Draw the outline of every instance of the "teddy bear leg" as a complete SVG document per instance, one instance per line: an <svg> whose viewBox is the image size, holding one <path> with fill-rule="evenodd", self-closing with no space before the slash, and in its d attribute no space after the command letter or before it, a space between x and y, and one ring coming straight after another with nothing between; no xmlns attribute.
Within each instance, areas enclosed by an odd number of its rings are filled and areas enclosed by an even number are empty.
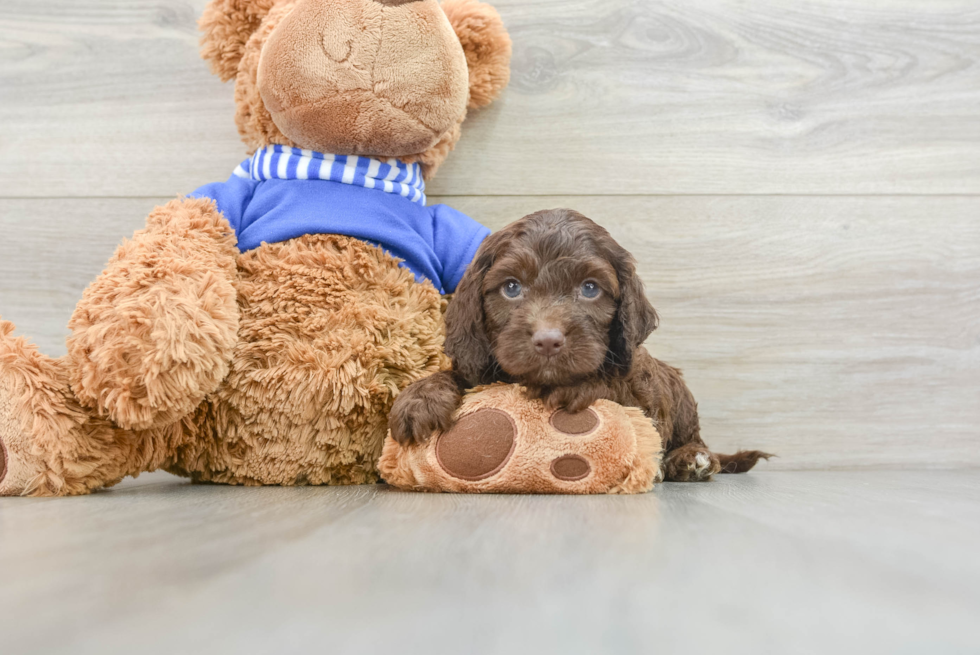
<svg viewBox="0 0 980 655"><path fill-rule="evenodd" d="M233 229L209 199L179 199L154 210L147 219L146 228L121 244L101 275L86 290L69 323L68 355L72 362L70 384L79 401L118 426L131 429L146 429L173 424L196 408L206 396L214 391L228 372L240 320L235 287L237 247Z"/></svg>
<svg viewBox="0 0 980 655"><path fill-rule="evenodd" d="M14 328L9 322L0 321L0 496L21 495L29 492L46 471L43 460L32 453L33 441L28 427L32 420L30 403L22 402L30 391L22 390L15 377L18 365L22 365L21 353L16 350L24 344L15 342L6 335ZM44 386L44 379L31 381Z"/></svg>
<svg viewBox="0 0 980 655"><path fill-rule="evenodd" d="M0 320L0 496L58 496L83 494L100 487L114 484L126 476L160 466L171 453L176 427L144 433L121 429L94 415L77 401L69 385L70 360L46 358L22 338L12 338L13 324Z"/></svg>

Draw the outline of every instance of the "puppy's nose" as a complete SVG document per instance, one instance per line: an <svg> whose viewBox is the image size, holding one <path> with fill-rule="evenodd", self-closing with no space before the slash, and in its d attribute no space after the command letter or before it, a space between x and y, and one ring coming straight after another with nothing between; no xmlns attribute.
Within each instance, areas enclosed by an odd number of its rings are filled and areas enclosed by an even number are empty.
<svg viewBox="0 0 980 655"><path fill-rule="evenodd" d="M532 342L536 351L541 355L550 356L554 356L560 351L565 341L565 336L560 330L552 328L537 330L532 337Z"/></svg>

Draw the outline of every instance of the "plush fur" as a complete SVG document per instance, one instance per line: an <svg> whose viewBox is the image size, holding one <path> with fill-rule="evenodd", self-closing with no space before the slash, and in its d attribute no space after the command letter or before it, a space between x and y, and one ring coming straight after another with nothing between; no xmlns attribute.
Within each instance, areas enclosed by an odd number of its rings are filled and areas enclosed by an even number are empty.
<svg viewBox="0 0 980 655"><path fill-rule="evenodd" d="M551 420L552 414L541 401L527 398L526 391L517 385L498 384L474 389L465 395L454 417L454 423L483 409L501 411L510 417L515 430L513 452L498 471L480 480L462 479L445 468L438 455L437 448L441 435L418 443L401 444L393 439L386 440L379 467L386 482L402 489L420 491L447 491L465 493L498 493L631 494L649 491L659 476L661 441L657 431L640 409L627 407L602 399L589 409L598 419L598 425L586 434L568 434L557 429ZM589 462L590 469L580 480L569 480L556 477L552 470L554 461L567 456L580 456ZM472 443L476 456L481 456L479 443Z"/></svg>
<svg viewBox="0 0 980 655"><path fill-rule="evenodd" d="M236 79L236 124L250 152L267 144L298 146L331 153L394 156L422 166L424 179L430 179L458 141L467 108L483 107L493 101L507 84L510 73L511 41L496 11L478 0L448 0L440 6L433 0L393 3L363 0L213 0L201 18L202 54L223 80Z"/></svg>
<svg viewBox="0 0 980 655"><path fill-rule="evenodd" d="M510 39L497 14L485 11L481 4L472 0L444 0L442 7L460 40L467 60L469 75L469 108L479 108L490 104L508 83L510 74L509 62L512 48Z"/></svg>
<svg viewBox="0 0 980 655"><path fill-rule="evenodd" d="M354 238L321 234L265 246L240 256L236 278L238 339L221 367L227 374L217 388L174 423L157 413L158 425L127 430L82 404L69 383L79 369L71 356L52 361L20 338L11 337L12 324L0 322L0 439L7 448L7 476L0 484L0 494L62 495L84 493L142 471L160 468L198 480L238 484L353 484L377 481L376 463L387 427L386 417L396 393L410 383L444 368L442 315L444 302L432 286L418 283L387 254ZM187 331L184 321L156 322L175 331L168 340L135 342L139 348L161 345L151 360L170 355ZM204 386L189 384L183 397L170 399L183 406ZM125 344L109 340L102 346L125 360ZM212 353L194 352L188 360L199 363L210 361ZM138 416L142 405L135 401L130 415ZM134 383L140 391L154 386ZM154 369L146 377L157 382Z"/></svg>
<svg viewBox="0 0 980 655"><path fill-rule="evenodd" d="M69 377L77 399L121 427L141 429L172 423L196 408L225 379L237 337L239 318L235 289L237 248L232 229L210 200L176 200L154 210L147 219L146 228L121 244L101 275L85 291L69 323L68 353L73 365Z"/></svg>
<svg viewBox="0 0 980 655"><path fill-rule="evenodd" d="M85 493L159 467L197 480L239 484L348 484L374 482L392 400L409 384L449 366L443 351L445 302L430 283L420 283L383 250L347 236L311 235L241 253L228 223L209 200L177 199L151 212L145 227L120 246L100 276L86 289L71 319L67 356L53 360L13 333L14 325L0 320L0 495L68 495ZM494 98L506 81L511 44L493 8L473 0L453 1L455 21L433 0L212 0L201 17L202 53L222 80L236 79L237 125L249 150L278 143L340 154L370 154L419 162L430 177L458 139L467 107Z"/></svg>

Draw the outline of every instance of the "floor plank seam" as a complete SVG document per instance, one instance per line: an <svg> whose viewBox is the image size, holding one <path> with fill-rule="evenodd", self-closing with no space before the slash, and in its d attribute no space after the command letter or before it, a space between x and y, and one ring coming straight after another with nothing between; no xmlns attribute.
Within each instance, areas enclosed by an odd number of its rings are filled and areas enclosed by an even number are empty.
<svg viewBox="0 0 980 655"><path fill-rule="evenodd" d="M429 193L427 197L446 198L496 198L500 199L513 198L764 198L892 198L901 199L932 198L980 198L980 191L973 193L874 193L862 194L840 193L664 193L609 194L591 193L580 194L558 193L526 194L505 194L485 193L463 194ZM0 195L0 201L63 200L147 200L176 197L183 194L175 194L174 196L156 195L60 196L12 196Z"/></svg>

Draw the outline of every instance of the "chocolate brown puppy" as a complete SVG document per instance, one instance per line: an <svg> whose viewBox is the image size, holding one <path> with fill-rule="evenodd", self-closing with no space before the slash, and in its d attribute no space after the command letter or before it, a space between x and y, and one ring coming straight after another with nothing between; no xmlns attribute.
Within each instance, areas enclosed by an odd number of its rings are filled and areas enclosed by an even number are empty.
<svg viewBox="0 0 980 655"><path fill-rule="evenodd" d="M532 213L486 239L460 283L447 309L445 350L454 363L452 371L438 373L411 384L396 398L389 419L392 437L402 443L425 440L435 431L448 430L464 389L499 381L518 383L551 408L579 412L601 398L642 409L655 424L664 441L664 474L667 481L702 481L716 473L745 473L769 453L743 450L733 455L712 454L701 438L696 403L679 370L652 357L642 344L658 325L658 315L646 297L632 256L601 227L580 213L565 208Z"/></svg>

